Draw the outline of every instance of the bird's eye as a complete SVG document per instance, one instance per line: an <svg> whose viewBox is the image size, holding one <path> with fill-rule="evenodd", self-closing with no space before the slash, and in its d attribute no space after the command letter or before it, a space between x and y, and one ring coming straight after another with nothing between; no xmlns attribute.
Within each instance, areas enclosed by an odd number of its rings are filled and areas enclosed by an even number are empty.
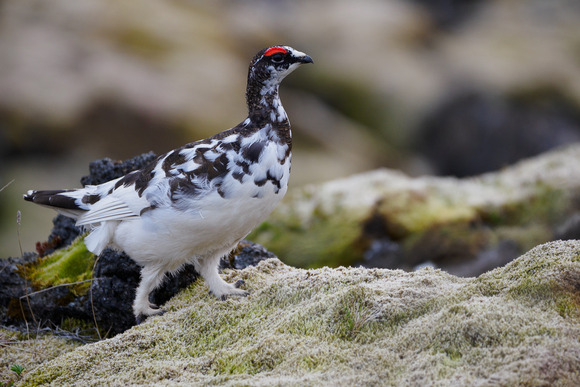
<svg viewBox="0 0 580 387"><path fill-rule="evenodd" d="M282 63L284 59L284 55L281 53L277 53L272 55L271 54L271 58L272 62L277 63Z"/></svg>

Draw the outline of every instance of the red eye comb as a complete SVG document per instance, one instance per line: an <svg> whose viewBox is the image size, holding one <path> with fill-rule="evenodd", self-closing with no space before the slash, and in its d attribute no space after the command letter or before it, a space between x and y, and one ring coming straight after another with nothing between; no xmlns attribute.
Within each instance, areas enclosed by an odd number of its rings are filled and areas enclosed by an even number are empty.
<svg viewBox="0 0 580 387"><path fill-rule="evenodd" d="M264 54L266 56L270 56L277 53L281 53L285 54L288 52L285 48L276 46L274 47L272 47L266 50Z"/></svg>

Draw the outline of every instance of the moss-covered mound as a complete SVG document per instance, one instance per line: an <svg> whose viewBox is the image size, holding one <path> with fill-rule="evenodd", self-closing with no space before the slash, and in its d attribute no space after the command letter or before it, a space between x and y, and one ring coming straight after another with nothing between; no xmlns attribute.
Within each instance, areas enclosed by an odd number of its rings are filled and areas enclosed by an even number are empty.
<svg viewBox="0 0 580 387"><path fill-rule="evenodd" d="M45 289L54 286L66 284L78 284L73 287L68 288L79 294L85 294L90 285L87 281L92 277L95 257L85 246L83 237L79 237L74 240L70 246L56 251L45 257L40 258L33 264L27 265L24 269L27 278L32 281L33 286L38 289Z"/></svg>
<svg viewBox="0 0 580 387"><path fill-rule="evenodd" d="M265 246L291 266L314 268L324 266L354 265L364 262L367 266L410 269L427 261L457 275L474 276L506 263L537 245L556 239L568 239L562 225L580 212L578 197L580 193L580 145L575 144L518 163L499 171L465 179L426 176L414 178L395 170L382 169L291 191L284 201L265 222L252 233L249 238ZM381 244L396 245L396 252L380 248ZM378 257L369 263L369 255ZM500 259L489 259L498 254ZM457 264L465 266L456 269Z"/></svg>
<svg viewBox="0 0 580 387"><path fill-rule="evenodd" d="M165 307L170 311L111 339L78 348L25 373L23 385L55 384L98 385L185 385L197 383L235 385L392 385L441 383L447 385L579 385L580 377L580 241L552 242L538 247L508 265L475 278L459 278L437 270L425 269L412 273L379 269L348 268L304 270L290 267L274 258L244 270L227 272L228 280L245 279L250 297L222 302L210 296L200 280L174 298Z"/></svg>

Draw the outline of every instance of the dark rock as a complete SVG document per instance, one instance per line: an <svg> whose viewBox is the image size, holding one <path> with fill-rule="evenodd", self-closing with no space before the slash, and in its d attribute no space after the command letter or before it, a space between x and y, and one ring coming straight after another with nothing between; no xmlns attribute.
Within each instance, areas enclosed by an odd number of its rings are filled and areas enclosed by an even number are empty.
<svg viewBox="0 0 580 387"><path fill-rule="evenodd" d="M116 161L106 158L94 161L89 164L89 175L82 178L81 182L83 186L90 185L98 185L123 176L132 171L143 168L156 159L156 155L152 152L143 154L122 162Z"/></svg>
<svg viewBox="0 0 580 387"><path fill-rule="evenodd" d="M99 257L95 268L94 275L96 278L107 277L117 277L122 278L126 281L130 281L139 282L139 271L140 267L125 253L108 248L103 251Z"/></svg>
<svg viewBox="0 0 580 387"><path fill-rule="evenodd" d="M511 239L502 239L493 243L490 237L489 226L483 223L474 223L462 223L455 225L439 225L401 240L396 240L388 234L388 228L374 227L364 229L370 231L371 235L367 237L366 249L363 254L363 260L356 262L364 267L373 267L404 270L409 271L427 266L439 268L457 276L472 277L504 265L521 255L523 251L520 245ZM380 234L381 228L385 234ZM380 223L374 220L375 225Z"/></svg>
<svg viewBox="0 0 580 387"><path fill-rule="evenodd" d="M473 259L455 263L443 263L438 267L453 275L464 277L475 277L493 269L503 266L515 259L521 255L521 249L516 242L508 240L504 240L499 242L496 246L489 247L478 252Z"/></svg>
<svg viewBox="0 0 580 387"><path fill-rule="evenodd" d="M558 146L580 141L580 113L574 108L574 104L554 91L546 90L505 97L497 97L476 93L467 93L456 97L444 104L425 119L418 135L418 150L427 157L437 173L441 175L451 175L459 177L471 176L499 169L522 159L536 155Z"/></svg>
<svg viewBox="0 0 580 387"><path fill-rule="evenodd" d="M580 213L574 213L567 218L560 226L556 228L555 233L555 240L580 240Z"/></svg>
<svg viewBox="0 0 580 387"><path fill-rule="evenodd" d="M18 274L19 267L27 263L33 262L37 259L37 255L33 253L25 253L23 257L15 258L0 259L0 284L3 284L0 287L0 316L4 316L4 323L11 321L15 318L21 318L23 315L13 308L20 303L19 297L32 291L22 276Z"/></svg>
<svg viewBox="0 0 580 387"><path fill-rule="evenodd" d="M0 325L13 325L25 329L31 329L36 326L45 325L49 322L59 324L67 317L81 318L85 315L82 311L71 308L68 304L73 301L75 297L67 287L59 286L48 289L33 289L31 285L21 274L20 268L37 260L38 256L32 253L26 253L22 258L16 258L0 259L0 281L3 285L0 291Z"/></svg>
<svg viewBox="0 0 580 387"><path fill-rule="evenodd" d="M59 214L53 220L53 228L49 236L48 241L52 248L45 251L43 255L47 255L51 253L55 250L70 245L83 231L75 225L75 220Z"/></svg>
<svg viewBox="0 0 580 387"><path fill-rule="evenodd" d="M132 303L135 296L135 291L140 279L140 268L127 254L110 249L105 249L99 257L95 267L94 276L96 280L92 283L91 292L85 297L79 300L79 308L90 312L95 311L95 318L100 329L116 334L129 328L135 324L132 308Z"/></svg>
<svg viewBox="0 0 580 387"><path fill-rule="evenodd" d="M404 264L404 256L400 244L392 240L387 236L373 240L372 240L367 249L363 255L364 260L361 264L365 267L374 268L397 268Z"/></svg>
<svg viewBox="0 0 580 387"><path fill-rule="evenodd" d="M440 29L452 29L464 23L471 16L476 12L480 5L484 3L482 0L415 0L412 2L419 4L427 10L434 24Z"/></svg>
<svg viewBox="0 0 580 387"><path fill-rule="evenodd" d="M446 241L444 236L439 235L439 243L423 239L414 246L407 246L405 250L401 245L387 237L373 240L364 254L364 261L358 263L363 267L376 268L402 269L407 271L428 266L439 268L453 275L464 277L474 277L493 269L504 265L521 255L522 251L520 247L516 242L509 240L503 240L494 246L480 246L475 250L459 239L455 241Z"/></svg>
<svg viewBox="0 0 580 387"><path fill-rule="evenodd" d="M232 269L241 270L247 267L257 265L260 261L271 258L276 258L276 256L261 245L247 240L242 240L237 249L231 254L220 261L220 270L227 269Z"/></svg>
<svg viewBox="0 0 580 387"><path fill-rule="evenodd" d="M22 258L12 258L0 260L0 281L3 285L0 289L0 325L14 325L23 329L30 328L36 323L51 326L60 326L66 319L73 318L91 324L95 321L103 335L111 336L124 331L136 324L132 309L132 305L136 289L140 280L140 267L124 253L106 249L101 255L97 262L90 290L82 296L76 296L67 286L61 286L39 290L32 289L18 273L19 266L33 262L37 259L36 254L28 253ZM160 306L199 277L192 265L186 265L176 274L167 276L161 286L151 294L151 301ZM242 241L239 249L236 253L222 259L220 267L240 269L256 264L262 260L276 257L261 246L248 241Z"/></svg>

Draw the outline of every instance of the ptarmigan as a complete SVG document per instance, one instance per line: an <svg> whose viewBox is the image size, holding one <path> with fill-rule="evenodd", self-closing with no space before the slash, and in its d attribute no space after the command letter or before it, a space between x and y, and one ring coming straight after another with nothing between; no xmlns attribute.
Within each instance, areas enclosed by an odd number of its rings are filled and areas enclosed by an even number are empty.
<svg viewBox="0 0 580 387"><path fill-rule="evenodd" d="M141 280L136 292L133 309L137 322L163 312L149 301L149 295L160 284L166 273L175 272L186 263L192 263L215 296L224 299L229 295L248 295L245 290L239 289L240 283L228 284L217 274L220 258L232 251L247 234L267 217L286 193L289 179L292 141L289 121L278 94L280 82L301 64L314 62L309 56L288 46L272 46L259 52L252 60L249 69L246 97L249 112L247 118L237 126L206 139L191 143L160 156L146 167L103 184L76 189L41 191L28 191L23 199L58 210L63 215L75 218L77 226L85 226L91 233L84 239L88 250L98 255L108 246L124 251L142 267Z"/></svg>

